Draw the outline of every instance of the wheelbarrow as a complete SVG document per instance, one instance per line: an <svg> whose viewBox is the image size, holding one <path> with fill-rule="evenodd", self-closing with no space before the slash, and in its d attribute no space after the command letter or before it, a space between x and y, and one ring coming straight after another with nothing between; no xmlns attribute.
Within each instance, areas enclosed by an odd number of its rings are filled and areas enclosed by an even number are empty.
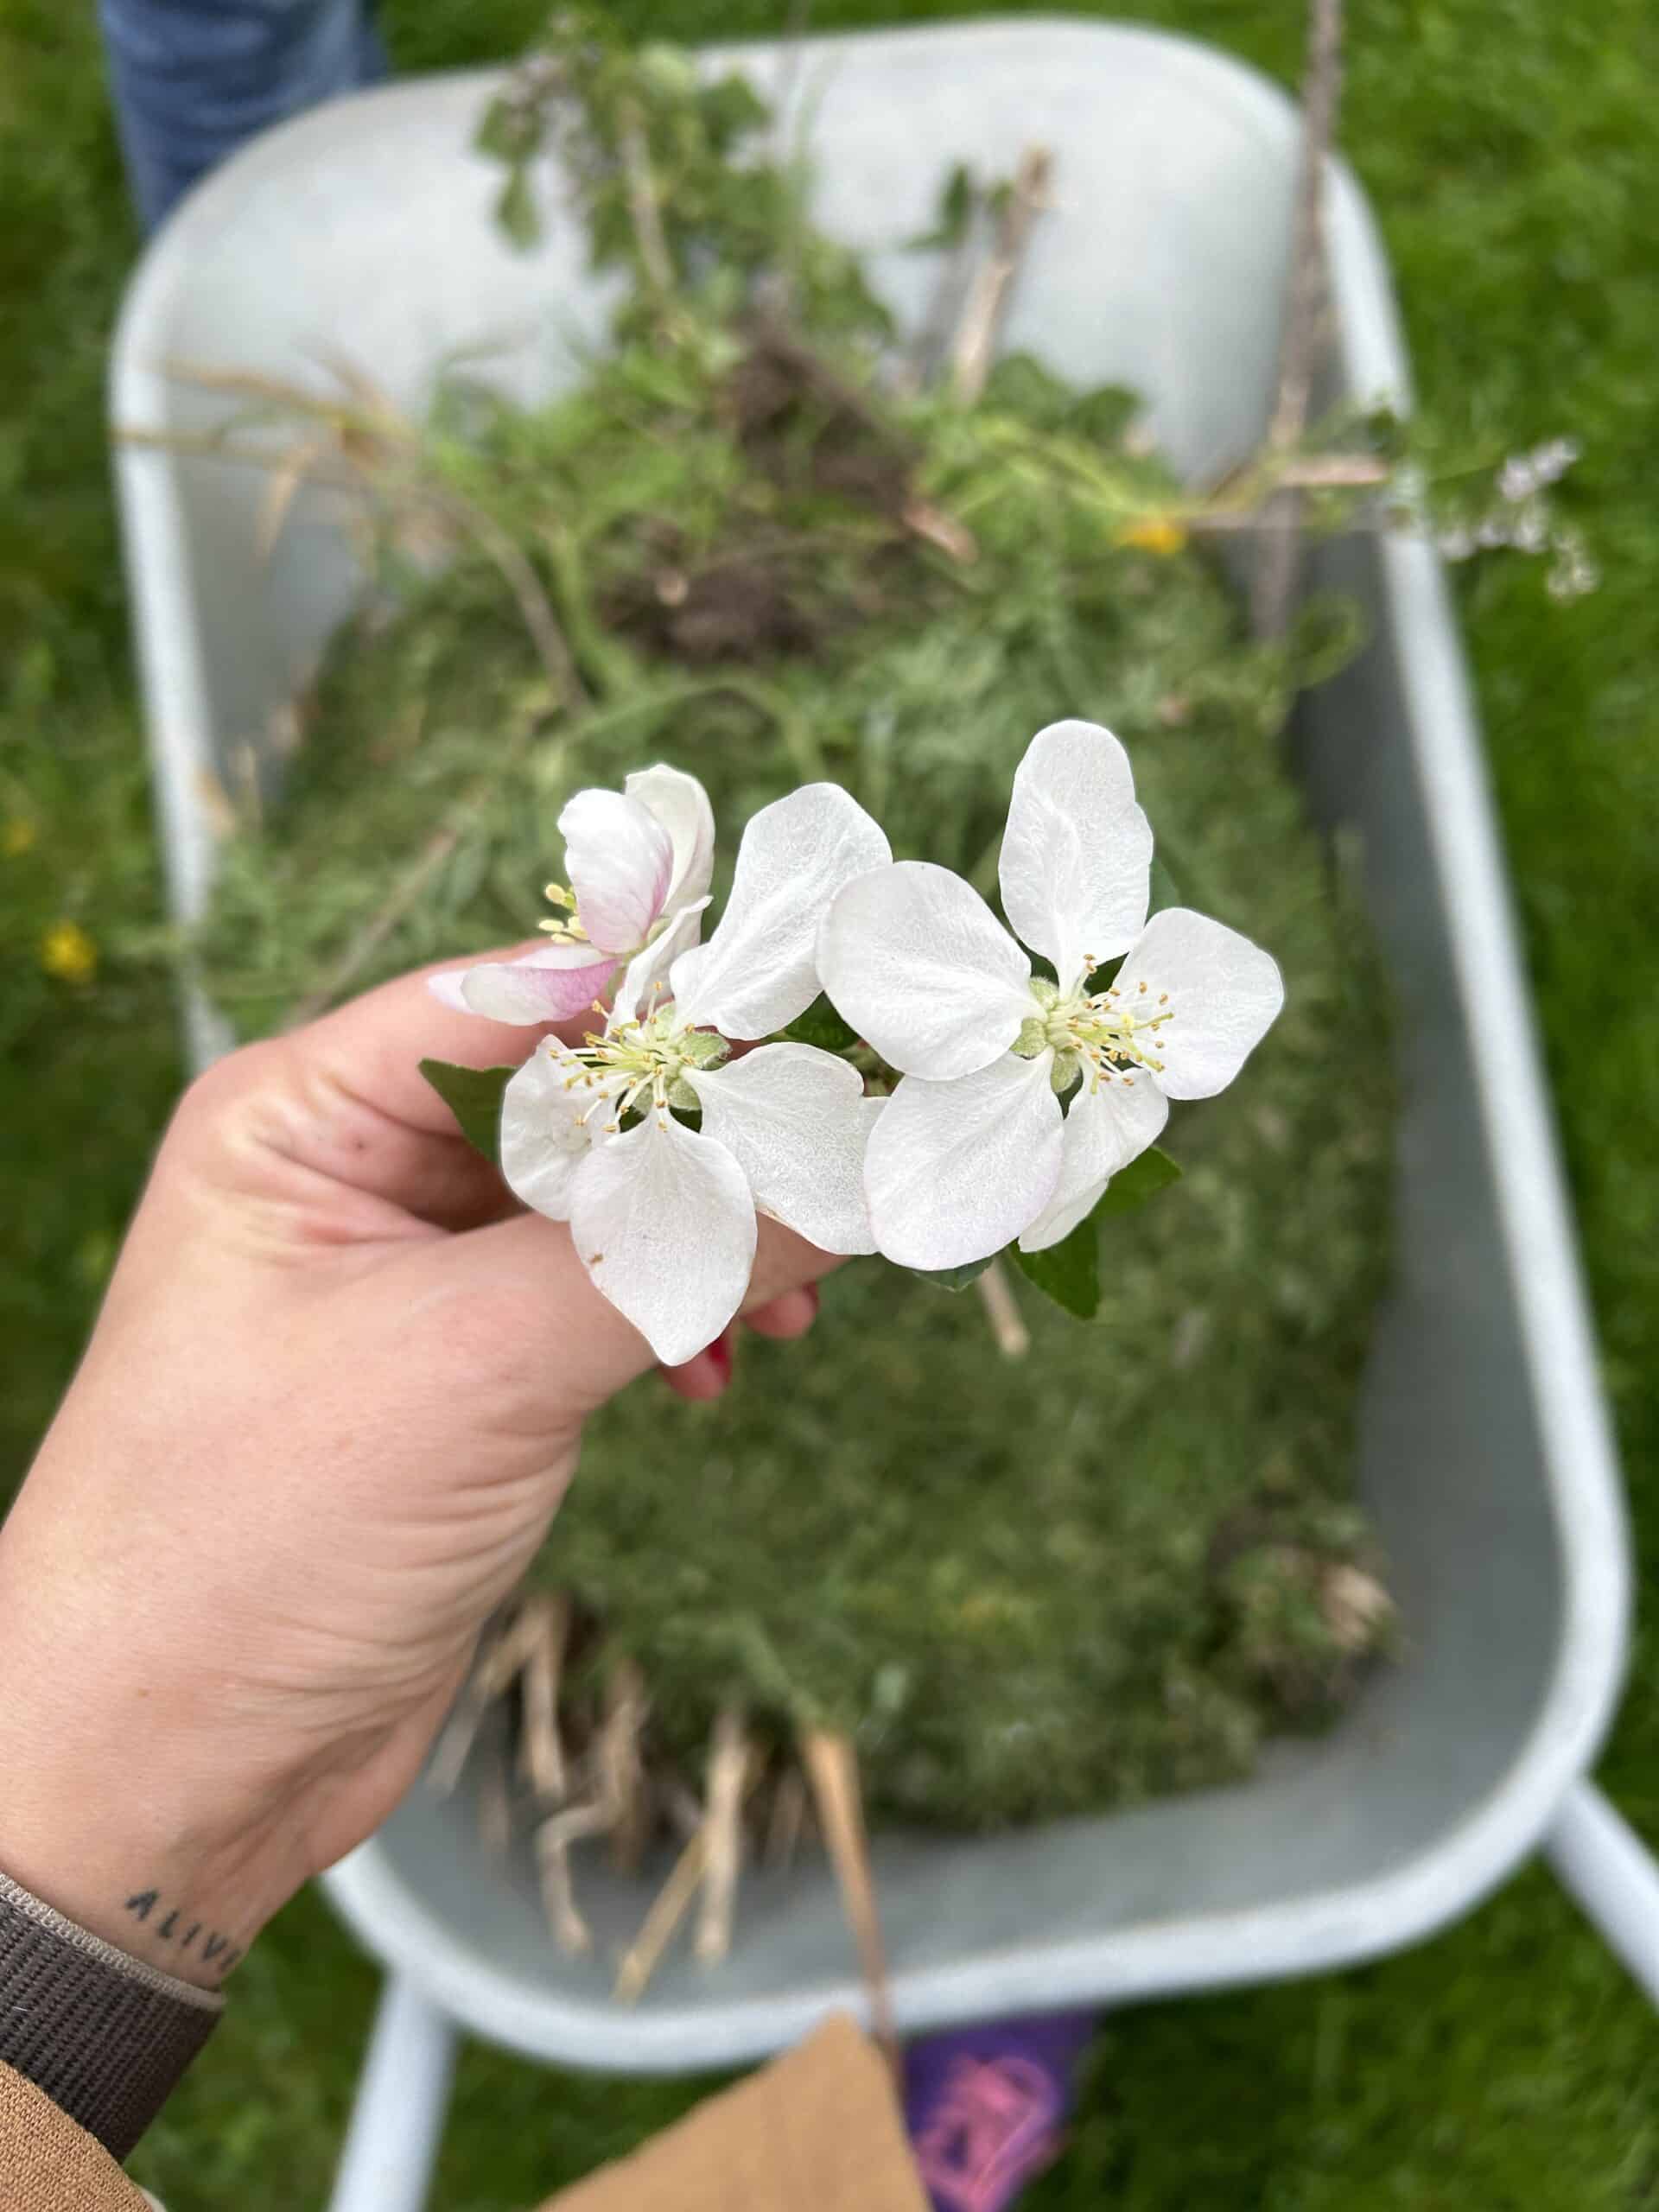
<svg viewBox="0 0 1659 2212"><path fill-rule="evenodd" d="M1629 1968L1659 1998L1659 1871L1586 1777L1615 1701L1624 1660L1630 1569L1613 1452L1465 674L1437 556L1421 538L1340 539L1316 554L1313 581L1357 594L1374 639L1361 658L1302 703L1294 741L1317 819L1353 838L1399 1001L1395 1264L1363 1388L1357 1478L1390 1560L1405 1646L1325 1738L1276 1745L1248 1782L987 1840L880 1834L874 1846L899 2024L914 2031L1025 2009L1132 1999L1334 1968L1414 1942L1465 1912L1538 1846ZM1300 134L1297 111L1269 82L1201 44L1099 22L1030 18L721 49L709 59L793 86L810 118L819 220L861 249L901 326L923 316L933 272L900 242L926 231L942 179L957 159L1004 175L1033 140L1053 151L1058 204L1037 229L1005 335L1067 377L1144 392L1157 441L1186 476L1208 478L1257 445L1272 400ZM168 374L177 360L308 379L327 356L364 363L400 403L419 410L448 359L488 352L499 384L527 399L554 391L603 330L608 300L568 218L527 257L508 249L490 220L499 175L470 148L494 73L416 80L340 100L264 136L195 193L153 245L131 283L114 352L116 423L189 439L225 404ZM531 1864L484 1862L474 1806L416 1789L376 1836L325 1878L333 1902L390 1975L334 2198L334 2212L414 2212L423 2202L460 2029L563 2066L664 2073L747 2061L796 2040L827 2011L862 2003L831 1874L811 1865L747 1878L741 1941L718 1967L671 1960L632 2010L612 2003L607 1971L662 1872L583 1871L594 1955L565 1958L544 1930ZM258 548L258 473L156 443L119 451L126 547L174 911L198 915L213 871L209 779L275 759L282 713L363 583L331 495L306 492L274 553ZM1334 162L1324 188L1334 329L1325 398L1408 404L1408 377L1383 254L1360 190ZM204 1063L228 1041L213 1007L188 994L189 1048Z"/></svg>

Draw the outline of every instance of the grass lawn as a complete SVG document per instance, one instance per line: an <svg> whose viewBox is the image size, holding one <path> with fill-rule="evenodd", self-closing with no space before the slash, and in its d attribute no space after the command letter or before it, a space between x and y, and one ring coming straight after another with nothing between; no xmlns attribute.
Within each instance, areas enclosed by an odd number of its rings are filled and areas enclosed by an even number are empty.
<svg viewBox="0 0 1659 2212"><path fill-rule="evenodd" d="M1537 569L1495 569L1464 590L1463 607L1631 1491L1641 1567L1659 1567L1659 1042L1651 934L1659 909L1659 296L1651 281L1659 14L1631 0L1354 0L1345 137L1393 251L1423 397L1449 423L1499 431L1513 447L1567 432L1586 449L1567 494L1605 572L1599 593L1564 612L1549 607ZM0 918L9 980L0 1000L0 1490L16 1478L69 1370L177 1077L167 988L141 955L158 907L102 428L103 352L133 246L89 16L57 0L0 0ZM1125 2012L1103 2031L1074 2149L1032 2199L1041 2207L1286 2212L1606 2212L1659 2203L1659 2023L1543 1876L1529 1872L1452 1934L1382 1966L1313 1983ZM372 2002L374 1976L310 1898L287 1912L238 1974L227 2023L134 2164L174 2212L270 2212L321 2202ZM626 2146L696 2096L701 2084L623 2085L553 2075L474 2050L464 2056L435 2202L446 2212L508 2212ZM499 56L534 28L539 0L385 0L393 50L411 70ZM1292 78L1300 47L1300 0L1125 0L1114 12L1192 30ZM1601 1777L1638 1827L1659 1843L1659 1643L1649 1622ZM783 10L753 0L618 0L639 29L688 39L774 29ZM82 981L43 969L46 933L67 921L88 933L97 965ZM892 0L819 0L817 28L884 20ZM926 0L911 16L965 12Z"/></svg>

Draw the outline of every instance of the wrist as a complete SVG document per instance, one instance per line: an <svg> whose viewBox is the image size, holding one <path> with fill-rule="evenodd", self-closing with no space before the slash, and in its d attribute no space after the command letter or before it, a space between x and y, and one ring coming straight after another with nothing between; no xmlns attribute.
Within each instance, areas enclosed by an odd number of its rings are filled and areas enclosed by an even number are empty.
<svg viewBox="0 0 1659 2212"><path fill-rule="evenodd" d="M211 1990L219 1987L292 1888L274 1869L262 1840L227 1821L222 1808L188 1803L168 1775L149 1775L142 1759L85 1745L45 1743L40 1731L10 1713L0 1721L0 1765L6 1776L4 1802L0 1805L0 1871L79 1927L170 1976Z"/></svg>
<svg viewBox="0 0 1659 2212"><path fill-rule="evenodd" d="M264 1925L305 1878L278 1814L285 1796L280 1778L250 1767L245 1735L217 1722L201 1690L171 1683L137 1637L108 1637L86 1624L85 1605L49 1605L8 1574L8 1545L0 1541L0 1871L88 1931L175 1978L217 1989Z"/></svg>

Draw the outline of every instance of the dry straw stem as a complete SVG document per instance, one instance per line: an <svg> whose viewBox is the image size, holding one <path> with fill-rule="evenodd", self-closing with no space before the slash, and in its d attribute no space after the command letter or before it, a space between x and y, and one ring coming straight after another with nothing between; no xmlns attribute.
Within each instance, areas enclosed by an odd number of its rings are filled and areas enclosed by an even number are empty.
<svg viewBox="0 0 1659 2212"><path fill-rule="evenodd" d="M479 1840L485 1853L493 1859L504 1859L511 1847L512 1837L512 1815L511 1790L505 1758L498 1752L485 1758L479 1781L476 1810Z"/></svg>
<svg viewBox="0 0 1659 2212"><path fill-rule="evenodd" d="M169 378L225 397L240 398L322 426L321 435L277 449L235 442L231 423L210 432L151 432L123 429L118 434L123 442L198 453L272 472L257 531L262 555L272 550L301 481L319 483L367 498L374 494L415 522L440 520L449 532L469 536L496 567L514 596L556 700L573 716L587 706L587 696L561 626L533 565L508 531L484 509L431 476L423 466L420 431L369 375L346 359L330 359L325 365L343 388L344 397L312 391L304 385L250 371L213 370L172 359L164 365Z"/></svg>
<svg viewBox="0 0 1659 2212"><path fill-rule="evenodd" d="M696 1958L709 1964L724 1958L729 1950L737 1887L743 1852L742 1804L753 1758L741 1707L728 1706L718 1713L713 1734L709 1770L705 1877L695 1946Z"/></svg>
<svg viewBox="0 0 1659 2212"><path fill-rule="evenodd" d="M792 1863L810 1825L809 1795L804 1776L792 1764L781 1773L772 1794L763 1849L765 1862L769 1868L786 1870Z"/></svg>
<svg viewBox="0 0 1659 2212"><path fill-rule="evenodd" d="M1052 204L1049 196L1052 158L1046 148L1033 147L1021 155L988 251L969 287L952 352L951 382L956 398L966 406L981 397L1012 299L1012 290L1038 217Z"/></svg>
<svg viewBox="0 0 1659 2212"><path fill-rule="evenodd" d="M618 1808L601 1786L600 1794L587 1802L566 1808L544 1820L535 1831L534 1840L544 1905L550 1929L560 1945L569 1955L582 1955L591 1948L592 1936L575 1904L569 1859L570 1847L579 1840L611 1833L615 1827Z"/></svg>
<svg viewBox="0 0 1659 2212"><path fill-rule="evenodd" d="M1276 397L1268 437L1269 451L1283 451L1296 445L1306 430L1324 305L1325 265L1321 202L1328 157L1333 143L1340 87L1343 0L1312 0L1305 81L1303 144L1292 230L1291 255ZM1264 522L1252 588L1251 616L1256 636L1269 641L1283 637L1288 623L1297 574L1300 547L1300 500L1294 492L1275 499Z"/></svg>
<svg viewBox="0 0 1659 2212"><path fill-rule="evenodd" d="M646 136L639 110L630 102L621 115L618 142L624 173L630 218L639 250L641 265L658 306L666 306L675 289L675 276L664 232Z"/></svg>
<svg viewBox="0 0 1659 2212"><path fill-rule="evenodd" d="M801 1751L815 1799L819 1823L836 1874L847 1916L854 1933L870 2007L872 2031L896 2073L899 2066L899 2046L891 2004L889 1974L865 1827L856 1755L851 1738L823 1730L808 1730L801 1737Z"/></svg>
<svg viewBox="0 0 1659 2212"><path fill-rule="evenodd" d="M620 2003L633 2003L643 1993L698 1890L705 1891L696 1942L696 1956L708 1963L724 1958L729 1947L736 1883L741 1859L743 1807L762 1767L748 1738L742 1709L728 1706L719 1713L712 1736L706 1799L688 1840L621 1964L613 1993Z"/></svg>
<svg viewBox="0 0 1659 2212"><path fill-rule="evenodd" d="M565 635L534 566L507 531L479 505L420 473L419 434L373 380L347 361L327 365L346 395L341 399L252 372L207 370L178 361L167 364L169 375L205 390L271 407L325 425L325 435L279 451L234 442L227 430L204 434L122 431L124 442L200 453L274 472L260 524L261 552L270 552L302 480L331 486L365 499L378 495L416 519L436 520L474 542L500 574L514 599L557 703L573 719L590 703ZM492 773L478 781L433 835L313 990L294 1007L284 1026L291 1031L319 1016L348 989L441 872L527 743L533 726L526 722L505 743ZM394 481L394 463L418 472L407 485Z"/></svg>
<svg viewBox="0 0 1659 2212"><path fill-rule="evenodd" d="M644 1675L636 1662L627 1657L613 1668L607 1684L607 1712L597 1749L602 1789L617 1809L612 1834L613 1862L623 1871L637 1871L651 1832L652 1808L640 1743L648 1707Z"/></svg>
<svg viewBox="0 0 1659 2212"><path fill-rule="evenodd" d="M521 1598L495 1628L486 1630L467 1680L429 1761L427 1777L429 1787L441 1796L451 1794L458 1783L488 1707L506 1692L524 1666L538 1637L543 1633L544 1600L534 1595Z"/></svg>
<svg viewBox="0 0 1659 2212"><path fill-rule="evenodd" d="M707 1826L702 1826L685 1846L669 1878L653 1902L636 1940L622 1961L613 1987L613 1998L621 2004L632 2004L642 1994L702 1880L709 1845Z"/></svg>
<svg viewBox="0 0 1659 2212"><path fill-rule="evenodd" d="M563 1594L533 1601L537 1627L523 1669L523 1718L519 1750L519 1768L543 1804L562 1803L569 1792L569 1777L559 1725L558 1707L562 1673L569 1625L569 1601Z"/></svg>

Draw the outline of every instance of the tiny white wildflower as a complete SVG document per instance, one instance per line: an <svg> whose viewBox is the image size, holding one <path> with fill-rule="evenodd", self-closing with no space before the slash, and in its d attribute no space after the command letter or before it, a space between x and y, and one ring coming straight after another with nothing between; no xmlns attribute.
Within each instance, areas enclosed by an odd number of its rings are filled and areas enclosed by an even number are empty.
<svg viewBox="0 0 1659 2212"><path fill-rule="evenodd" d="M1576 441L1565 436L1548 441L1530 451L1507 457L1500 470L1497 486L1500 495L1505 500L1518 505L1559 480L1580 459L1580 448Z"/></svg>
<svg viewBox="0 0 1659 2212"><path fill-rule="evenodd" d="M1560 602L1568 602L1596 590L1600 582L1600 571L1590 556L1581 536L1576 531L1560 531L1549 542L1554 558L1545 582L1551 597Z"/></svg>

